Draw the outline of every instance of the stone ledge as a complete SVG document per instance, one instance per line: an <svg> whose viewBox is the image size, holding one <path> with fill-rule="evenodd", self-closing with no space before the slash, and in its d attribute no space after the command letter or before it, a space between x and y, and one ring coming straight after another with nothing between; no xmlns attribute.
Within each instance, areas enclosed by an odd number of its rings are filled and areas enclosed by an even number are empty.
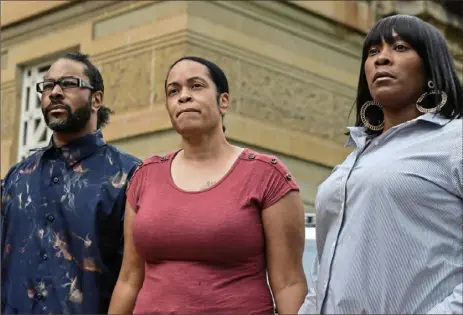
<svg viewBox="0 0 463 315"><path fill-rule="evenodd" d="M107 51L91 55L92 61L97 64L112 61L152 49L158 49L177 45L183 43L200 47L228 56L241 59L252 63L296 77L305 81L316 81L323 85L326 89L348 97L352 96L352 88L356 86L357 79L357 75L351 77L352 84L337 80L339 77L339 71L330 76L322 76L318 73L314 74L309 69L297 67L294 63L290 63L279 60L253 50L240 47L235 44L222 41L205 34L199 30L189 29L191 30L180 30L169 34L165 34L131 44L130 46L126 45ZM321 72L326 73L326 71Z"/></svg>
<svg viewBox="0 0 463 315"><path fill-rule="evenodd" d="M2 29L2 47L6 47L26 41L34 37L39 37L45 34L53 33L57 30L62 30L67 27L73 28L77 24L81 25L83 20L86 23L93 18L98 11L111 6L117 7L123 5L125 1L108 0L94 1L79 1L73 0L74 3L63 9L46 15L40 15L30 20Z"/></svg>
<svg viewBox="0 0 463 315"><path fill-rule="evenodd" d="M370 5L369 1L315 1L285 0L291 4L302 8L305 10L312 12L356 30L362 33L367 33L375 21L374 8Z"/></svg>
<svg viewBox="0 0 463 315"><path fill-rule="evenodd" d="M234 113L227 113L225 120L227 128L227 138L247 144L260 147L307 161L328 167L333 167L342 162L350 151L350 150L334 142L320 139L304 133L289 130L264 122L253 120ZM170 119L163 104L158 104L147 110L123 114L112 117L110 124L104 129L105 139L109 142L115 142L125 138L172 129Z"/></svg>
<svg viewBox="0 0 463 315"><path fill-rule="evenodd" d="M121 45L110 50L98 51L92 51L95 49L90 49L88 53L94 52L91 56L92 61L96 63L107 62L117 60L126 56L136 54L142 51L147 51L153 49L157 49L176 45L181 44L186 42L188 31L185 29L181 29L168 34L162 34L158 36L139 41L129 44ZM105 44L104 42L101 44Z"/></svg>
<svg viewBox="0 0 463 315"><path fill-rule="evenodd" d="M348 97L352 97L353 88L357 86L358 77L355 73L354 83L350 84L343 81L337 80L340 72L334 72L332 75L324 76L314 71L309 71L310 67L303 67L299 62L297 67L294 62L290 63L286 60L279 60L250 49L246 49L238 46L236 44L223 42L201 32L196 30L188 30L187 35L187 44L203 48L231 57L255 64L264 68L282 73L307 82L311 82L315 81L320 84L326 89Z"/></svg>
<svg viewBox="0 0 463 315"><path fill-rule="evenodd" d="M45 12L59 8L61 6L67 5L72 1L64 0L59 1L2 1L1 5L2 15L0 24L2 28L8 27L12 24L17 23L23 20L32 18Z"/></svg>
<svg viewBox="0 0 463 315"><path fill-rule="evenodd" d="M291 35L295 35L303 40L309 41L336 51L340 51L342 54L356 58L360 57L352 50L361 47L363 40L363 34L349 29L340 34L336 20L329 21L321 18L309 10L298 10L290 3L293 1L216 1L207 4L216 6L218 8L224 8L231 13L237 13L241 16L246 17L254 21L258 21L264 24ZM191 15L201 17L209 17L197 11L190 9ZM339 40L346 41L341 44ZM312 4L317 1L311 1ZM322 1L325 3L331 1ZM309 1L300 1L303 2L311 2Z"/></svg>
<svg viewBox="0 0 463 315"><path fill-rule="evenodd" d="M400 1L375 1L377 7L376 11L380 17L395 14L405 14L423 17L430 17L441 24L455 29L455 30L463 31L463 21L456 16L449 14L441 4L436 1L408 1L410 0Z"/></svg>
<svg viewBox="0 0 463 315"><path fill-rule="evenodd" d="M152 132L164 130L172 128L170 120L163 104L158 104L153 106L152 106L145 110L134 112L130 112L118 115L117 113L112 117L111 117L109 125L104 130L106 141L114 141L129 137L136 136Z"/></svg>
<svg viewBox="0 0 463 315"><path fill-rule="evenodd" d="M203 38L214 38L218 43L221 38L233 38L234 42L222 40L227 46L240 44L242 50L253 53L256 56L262 56L263 48L267 53L263 56L272 59L281 63L285 63L294 67L300 67L307 71L322 77L329 79L345 86L356 87L358 79L358 73L342 70L322 62L322 61L307 57L299 52L288 50L278 44L280 43L275 43L249 36L246 34L218 25L214 24L207 20L197 17L189 17L189 23L191 32L198 34L204 34Z"/></svg>
<svg viewBox="0 0 463 315"><path fill-rule="evenodd" d="M304 133L289 130L264 122L257 121L238 115L229 112L224 120L227 127L227 137L231 139L252 145L258 146L310 162L329 167L333 167L342 162L349 153L351 149L347 149L340 145L331 141L320 139Z"/></svg>
<svg viewBox="0 0 463 315"><path fill-rule="evenodd" d="M9 91L7 90L15 89L17 84L17 81L15 80L10 80L2 82L1 83L1 91L4 92Z"/></svg>

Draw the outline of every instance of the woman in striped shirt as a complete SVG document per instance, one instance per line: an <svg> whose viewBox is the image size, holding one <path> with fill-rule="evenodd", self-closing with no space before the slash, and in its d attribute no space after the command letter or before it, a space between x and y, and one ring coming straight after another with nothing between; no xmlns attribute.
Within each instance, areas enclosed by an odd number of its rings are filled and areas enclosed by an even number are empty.
<svg viewBox="0 0 463 315"><path fill-rule="evenodd" d="M404 314L463 314L463 187L462 128L463 92L451 54L444 38L436 28L416 17L397 15L381 19L367 35L364 43L357 96L357 125L349 129L349 139L347 144L354 147L351 153L319 187L316 199L316 222L317 253L312 274L316 289L309 292L299 313Z"/></svg>

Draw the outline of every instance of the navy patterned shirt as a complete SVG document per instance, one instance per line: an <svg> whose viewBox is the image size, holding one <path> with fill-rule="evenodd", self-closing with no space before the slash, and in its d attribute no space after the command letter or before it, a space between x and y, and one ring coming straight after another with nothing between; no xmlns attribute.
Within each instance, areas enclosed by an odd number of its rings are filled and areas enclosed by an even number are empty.
<svg viewBox="0 0 463 315"><path fill-rule="evenodd" d="M99 131L85 136L57 149L51 141L49 146L39 150L11 168L3 181L1 211L1 314L29 313L42 314L67 314L106 313L114 286L118 276L122 258L123 236L123 218L126 198L125 191L127 182L140 160L105 143Z"/></svg>

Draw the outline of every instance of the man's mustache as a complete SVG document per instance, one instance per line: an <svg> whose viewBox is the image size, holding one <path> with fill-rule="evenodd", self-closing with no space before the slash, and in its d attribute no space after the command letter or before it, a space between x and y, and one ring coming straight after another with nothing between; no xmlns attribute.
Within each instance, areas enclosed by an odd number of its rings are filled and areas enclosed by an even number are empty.
<svg viewBox="0 0 463 315"><path fill-rule="evenodd" d="M65 103L57 101L51 101L50 105L45 109L45 113L47 114L51 111L55 109L61 108L59 109L64 109L69 113L73 112L71 106Z"/></svg>

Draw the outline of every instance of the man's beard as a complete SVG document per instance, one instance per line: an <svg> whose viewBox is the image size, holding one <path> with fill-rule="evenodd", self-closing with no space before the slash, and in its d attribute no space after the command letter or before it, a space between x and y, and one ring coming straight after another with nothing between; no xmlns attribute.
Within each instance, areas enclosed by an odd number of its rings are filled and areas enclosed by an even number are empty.
<svg viewBox="0 0 463 315"><path fill-rule="evenodd" d="M91 97L87 104L77 109L73 114L72 109L68 104L63 104L67 113L67 117L65 119L61 118L56 118L50 115L51 110L51 106L44 110L42 110L46 124L52 130L56 132L67 133L74 133L79 131L83 129L87 124L90 119L91 115Z"/></svg>

